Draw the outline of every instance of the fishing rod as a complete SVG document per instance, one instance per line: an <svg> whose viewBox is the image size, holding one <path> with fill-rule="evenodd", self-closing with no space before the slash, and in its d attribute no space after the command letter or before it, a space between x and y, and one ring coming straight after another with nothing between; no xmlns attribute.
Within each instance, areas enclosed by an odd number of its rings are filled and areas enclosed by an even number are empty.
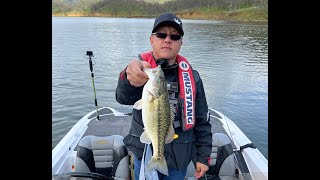
<svg viewBox="0 0 320 180"><path fill-rule="evenodd" d="M94 97L95 104L96 108L96 112L97 120L101 120L100 119L98 112L98 105L96 96L96 92L94 83L94 79L93 66L92 62L91 57L93 57L93 53L92 51L88 51L87 50L86 55L89 56L89 65L91 73L92 85L93 85Z"/></svg>

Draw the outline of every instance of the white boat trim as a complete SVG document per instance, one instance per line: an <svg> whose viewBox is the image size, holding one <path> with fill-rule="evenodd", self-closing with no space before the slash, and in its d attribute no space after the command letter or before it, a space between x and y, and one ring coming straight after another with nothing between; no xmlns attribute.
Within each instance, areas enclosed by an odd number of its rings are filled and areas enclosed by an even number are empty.
<svg viewBox="0 0 320 180"><path fill-rule="evenodd" d="M246 148L242 150L242 154L244 158L247 163L248 168L251 175L254 176L253 179L268 179L268 162L267 160L261 153L257 148ZM244 146L244 145L252 143L247 137L238 127L235 123L226 116L220 112L216 110L208 108L211 110L216 112L216 113L223 118L221 118L214 116L215 117L221 121L222 125L226 132L229 136L239 151L240 151L240 147Z"/></svg>

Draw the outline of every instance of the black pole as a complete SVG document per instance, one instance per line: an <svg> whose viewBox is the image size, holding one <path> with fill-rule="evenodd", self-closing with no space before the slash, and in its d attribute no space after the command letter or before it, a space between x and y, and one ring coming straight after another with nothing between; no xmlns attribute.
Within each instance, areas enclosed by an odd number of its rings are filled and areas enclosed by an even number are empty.
<svg viewBox="0 0 320 180"><path fill-rule="evenodd" d="M85 54L89 56L89 65L91 73L92 81L93 88L94 94L94 98L96 109L97 120L101 120L100 119L98 112L98 105L96 96L96 92L94 82L93 66L92 62L91 57L93 57L93 52L91 51L87 51L87 54Z"/></svg>

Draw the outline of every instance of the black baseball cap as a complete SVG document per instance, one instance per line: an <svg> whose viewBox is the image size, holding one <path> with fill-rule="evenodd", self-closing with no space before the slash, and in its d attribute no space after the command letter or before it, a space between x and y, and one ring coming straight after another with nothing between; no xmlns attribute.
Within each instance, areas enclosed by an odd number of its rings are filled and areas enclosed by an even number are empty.
<svg viewBox="0 0 320 180"><path fill-rule="evenodd" d="M177 17L173 14L169 13L165 13L163 14L162 14L158 17L155 20L153 28L152 33L156 32L160 27L165 26L169 26L173 27L178 30L181 36L185 35L182 27L182 21Z"/></svg>

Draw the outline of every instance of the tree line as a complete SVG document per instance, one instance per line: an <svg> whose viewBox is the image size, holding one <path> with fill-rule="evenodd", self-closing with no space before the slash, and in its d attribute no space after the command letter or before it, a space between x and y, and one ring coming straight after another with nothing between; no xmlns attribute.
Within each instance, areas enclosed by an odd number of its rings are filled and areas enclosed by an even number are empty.
<svg viewBox="0 0 320 180"><path fill-rule="evenodd" d="M164 12L171 12L176 13L191 12L195 10L210 9L221 10L231 12L235 11L242 8L257 7L257 8L266 9L268 8L268 0L177 0L169 1L162 3L150 3L140 0L79 0L73 3L71 3L66 0L52 0L52 12L53 14L74 12L78 13L93 14L95 13L108 14L112 16L156 16Z"/></svg>

